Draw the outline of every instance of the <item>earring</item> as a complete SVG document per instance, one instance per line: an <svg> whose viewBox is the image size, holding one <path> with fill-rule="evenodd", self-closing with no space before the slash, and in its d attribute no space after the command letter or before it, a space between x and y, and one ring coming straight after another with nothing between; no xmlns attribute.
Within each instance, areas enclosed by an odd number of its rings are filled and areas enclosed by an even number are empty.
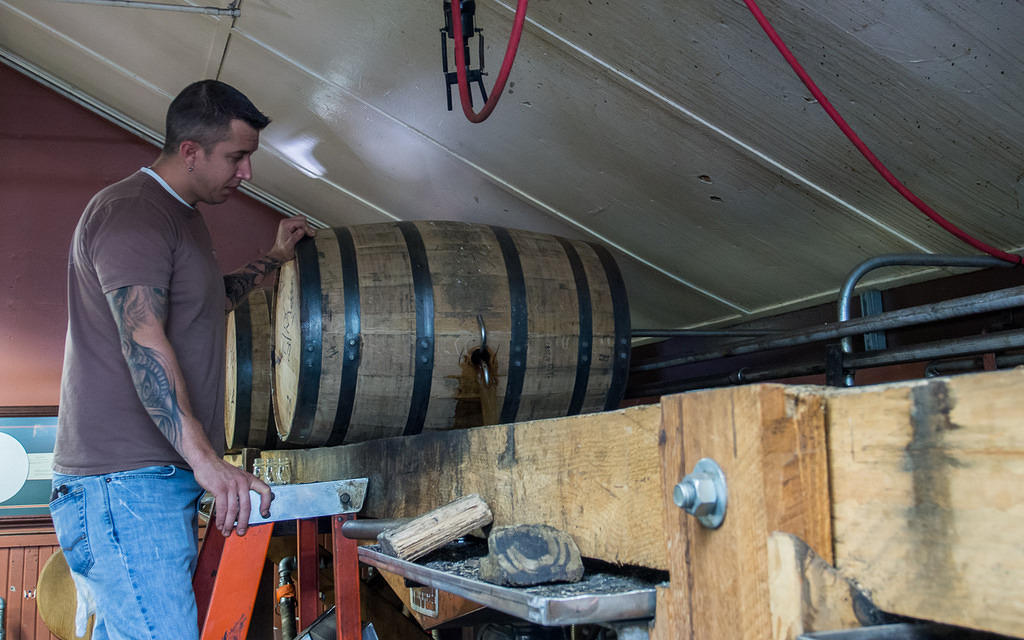
<svg viewBox="0 0 1024 640"><path fill-rule="evenodd" d="M194 168L194 166L189 166L188 165L187 170L189 173L193 172Z"/></svg>

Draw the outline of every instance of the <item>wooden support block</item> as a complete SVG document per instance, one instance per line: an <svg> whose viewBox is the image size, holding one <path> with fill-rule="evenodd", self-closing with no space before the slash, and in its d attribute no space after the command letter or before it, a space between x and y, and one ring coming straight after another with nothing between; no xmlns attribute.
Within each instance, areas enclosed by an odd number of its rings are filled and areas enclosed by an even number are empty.
<svg viewBox="0 0 1024 640"><path fill-rule="evenodd" d="M772 623L772 640L787 640L796 638L805 633L850 629L865 625L879 624L886 621L871 601L836 569L826 562L796 536L780 532L775 532L769 535L768 544L770 604Z"/></svg>
<svg viewBox="0 0 1024 640"><path fill-rule="evenodd" d="M710 639L763 640L771 637L770 565L767 544L772 531L781 530L801 537L822 557L831 558L831 537L824 421L820 389L811 388L756 385L691 393L663 398L662 458L664 485L661 494L665 505L667 556L670 562L670 588L657 593L657 616L651 637L659 640ZM725 473L728 489L728 510L719 529L707 529L672 503L672 488L704 457L714 459Z"/></svg>
<svg viewBox="0 0 1024 640"><path fill-rule="evenodd" d="M295 483L361 477L370 479L361 517L392 518L416 516L468 493L478 493L491 508L496 527L526 522L547 524L572 535L584 557L665 570L668 566L663 539L663 506L658 436L662 412L657 404L610 412L386 439L343 446L305 450L263 451L262 458L289 458Z"/></svg>
<svg viewBox="0 0 1024 640"><path fill-rule="evenodd" d="M1019 637L1024 629L1024 411L1024 369L845 390L828 397L830 461L834 496L835 565L869 592L873 601L884 611Z"/></svg>
<svg viewBox="0 0 1024 640"><path fill-rule="evenodd" d="M518 525L493 529L488 537L488 555L480 559L479 574L481 580L504 586L531 586L555 582L577 582L583 577L584 569L578 548L570 536L547 525Z"/></svg>
<svg viewBox="0 0 1024 640"><path fill-rule="evenodd" d="M408 561L413 561L474 530L490 524L492 520L492 514L486 503L477 494L470 494L412 520L394 529L382 532L377 539L384 553Z"/></svg>

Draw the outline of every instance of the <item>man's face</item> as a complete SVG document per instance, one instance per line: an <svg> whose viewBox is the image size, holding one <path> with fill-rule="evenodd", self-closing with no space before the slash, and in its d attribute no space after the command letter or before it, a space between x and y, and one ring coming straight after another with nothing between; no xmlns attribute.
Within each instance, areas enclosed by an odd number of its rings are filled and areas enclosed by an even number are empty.
<svg viewBox="0 0 1024 640"><path fill-rule="evenodd" d="M197 153L193 173L193 188L198 201L210 204L219 204L225 201L238 187L243 180L248 180L252 178L251 155L258 149L259 132L242 120L231 120L229 137L215 144L208 154L201 147Z"/></svg>

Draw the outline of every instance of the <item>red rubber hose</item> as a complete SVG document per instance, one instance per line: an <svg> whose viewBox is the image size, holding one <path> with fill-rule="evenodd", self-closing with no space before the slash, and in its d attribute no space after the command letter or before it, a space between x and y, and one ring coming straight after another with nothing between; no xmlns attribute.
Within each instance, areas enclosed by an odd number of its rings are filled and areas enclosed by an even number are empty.
<svg viewBox="0 0 1024 640"><path fill-rule="evenodd" d="M458 85L462 108L469 122L479 123L485 120L495 108L502 93L516 55L525 20L528 0L518 0L514 23L501 68L489 98L479 113L474 112L470 100L468 81L466 75L466 65L463 42L460 0L452 0L452 22L455 46L455 60L457 69Z"/></svg>
<svg viewBox="0 0 1024 640"><path fill-rule="evenodd" d="M948 232L975 248L994 257L1017 264L1024 264L1024 258L993 247L973 237L943 217L898 180L867 146L853 130L818 87L765 17L755 0L744 0L746 5L773 43L815 98L836 124L886 181L918 209Z"/></svg>

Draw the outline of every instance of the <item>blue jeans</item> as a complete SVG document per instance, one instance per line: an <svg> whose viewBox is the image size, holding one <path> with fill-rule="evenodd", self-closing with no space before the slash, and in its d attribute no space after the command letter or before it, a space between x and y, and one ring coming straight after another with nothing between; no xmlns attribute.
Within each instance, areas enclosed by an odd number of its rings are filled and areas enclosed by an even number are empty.
<svg viewBox="0 0 1024 640"><path fill-rule="evenodd" d="M53 473L54 496L50 508L58 540L71 572L78 592L79 614L76 618L81 635L89 607L96 613L93 640L117 639L134 640L189 640L198 638L197 611L192 581L197 555L197 505L202 491L191 472L172 466L159 466L95 476L71 476Z"/></svg>

